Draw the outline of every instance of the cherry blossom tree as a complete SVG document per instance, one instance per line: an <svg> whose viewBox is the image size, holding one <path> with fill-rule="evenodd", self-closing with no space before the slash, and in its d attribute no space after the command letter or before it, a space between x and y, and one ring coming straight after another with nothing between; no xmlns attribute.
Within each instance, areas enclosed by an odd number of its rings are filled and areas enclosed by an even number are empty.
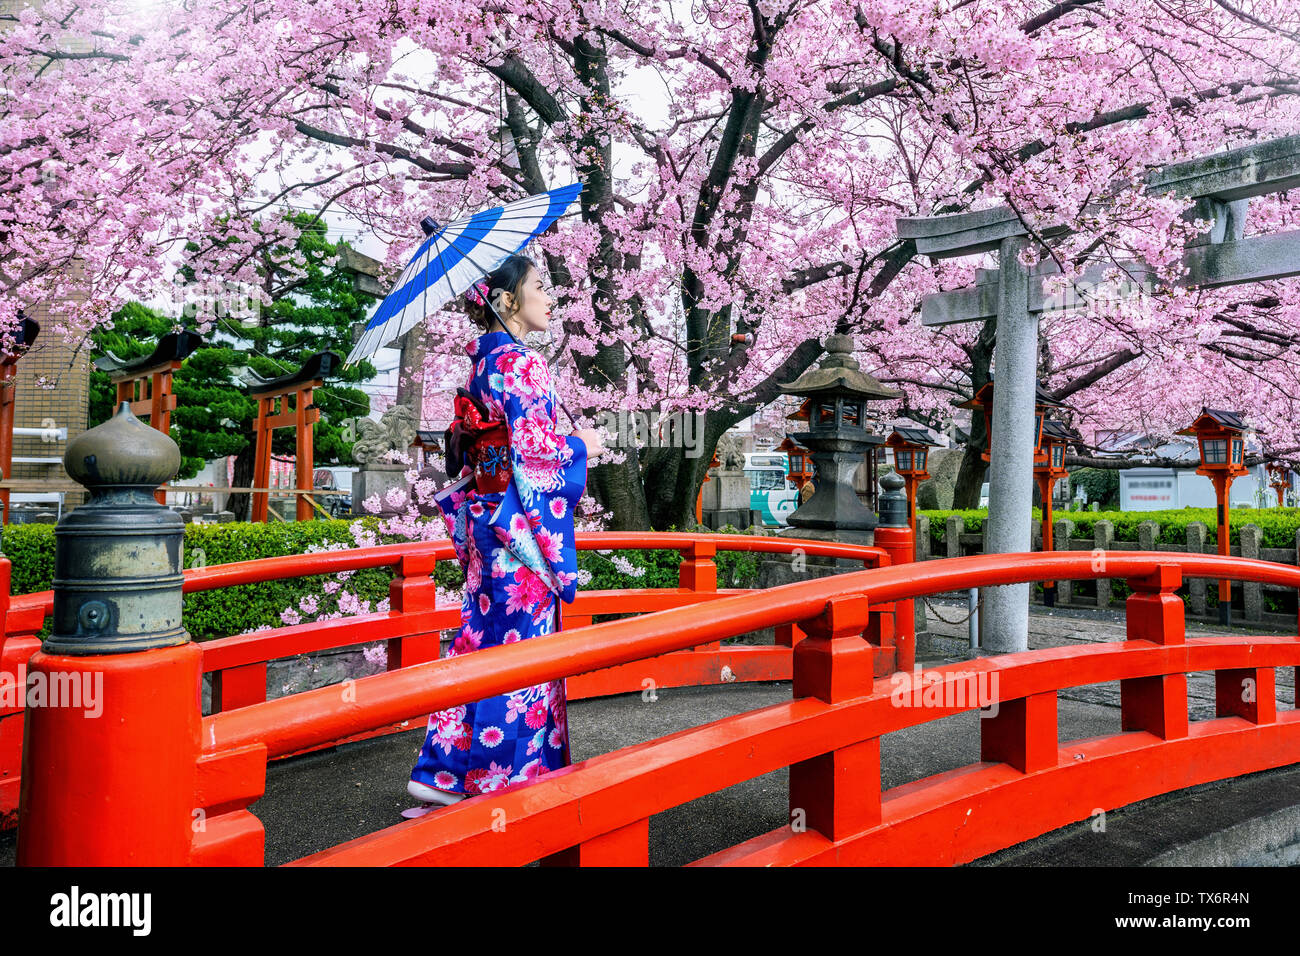
<svg viewBox="0 0 1300 956"><path fill-rule="evenodd" d="M198 254L196 268L217 280L255 284L258 246L275 240L252 225L286 203L344 213L389 243L389 265L399 267L421 239L418 227L579 179L586 184L577 211L536 244L563 315L550 349L570 408L590 419L609 409L700 414L705 454L672 447L623 448L590 473L590 487L617 527L686 526L714 443L818 359L827 333L853 333L866 368L906 393L899 410L937 416L988 378L995 328L924 330L917 316L922 294L967 283L975 263L922 264L894 220L1009 203L1068 276L1092 262L1138 257L1171 269L1194 227L1183 202L1142 193L1141 178L1153 166L1295 131L1299 14L1287 0L807 0L697 0L691 3L554 0L289 0L198 3L57 0L0 21L5 92L0 107L0 321L26 302L87 298L66 308L66 335L85 335L119 296L147 297L188 238L220 236ZM1300 445L1294 429L1295 288L1284 283L1153 300L1044 321L1042 373L1086 428L1140 420L1155 430L1186 424L1189 410L1230 390L1281 448ZM430 319L422 383L431 396L464 374L452 358L471 333L466 323L441 313ZM1296 215L1292 201L1257 202L1252 229L1275 228Z"/></svg>

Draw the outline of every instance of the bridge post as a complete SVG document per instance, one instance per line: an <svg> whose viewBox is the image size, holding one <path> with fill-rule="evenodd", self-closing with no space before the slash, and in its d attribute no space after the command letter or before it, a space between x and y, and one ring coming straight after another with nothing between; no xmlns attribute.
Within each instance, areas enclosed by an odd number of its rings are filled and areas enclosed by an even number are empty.
<svg viewBox="0 0 1300 956"><path fill-rule="evenodd" d="M711 541L694 541L680 551L682 558L679 568L679 586L687 590L705 592L715 592L717 588L717 570L714 558L716 554L716 544Z"/></svg>
<svg viewBox="0 0 1300 956"><path fill-rule="evenodd" d="M91 492L91 501L62 518L57 526L52 634L29 661L29 684L48 689L47 699L28 708L19 811L18 863L25 866L184 865L191 862L196 789L199 780L201 651L182 627L182 518L156 502L152 491L173 477L180 466L180 452L172 439L139 421L124 402L114 417L70 442L64 460L68 473Z"/></svg>
<svg viewBox="0 0 1300 956"><path fill-rule="evenodd" d="M980 720L981 740L981 760L1006 763L1026 774L1056 766L1058 759L1058 703L1056 691L1049 691L1022 698L999 702L997 715Z"/></svg>
<svg viewBox="0 0 1300 956"><path fill-rule="evenodd" d="M908 520L908 500L901 490L905 480L895 473L889 473L879 481L884 490L880 500L879 521L875 536L875 544L887 552L892 566L913 562L916 548L915 537ZM895 601L894 610L894 638L896 653L893 670L911 672L915 660L916 640L914 600Z"/></svg>
<svg viewBox="0 0 1300 956"><path fill-rule="evenodd" d="M405 614L433 611L436 606L436 584L430 577L437 562L432 555L403 555L396 575L390 584L390 612ZM435 630L429 633L413 634L387 641L387 670L392 671L416 664L439 659L441 632Z"/></svg>
<svg viewBox="0 0 1300 956"><path fill-rule="evenodd" d="M214 672L211 677L211 713L225 712L266 701L267 664L263 661Z"/></svg>
<svg viewBox="0 0 1300 956"><path fill-rule="evenodd" d="M679 586L683 589L698 592L717 592L717 568L714 559L716 552L716 544L711 541L695 541L681 550L681 562L679 568ZM700 646L699 650L720 650L720 642L714 641Z"/></svg>
<svg viewBox="0 0 1300 956"><path fill-rule="evenodd" d="M1129 579L1128 585L1133 592L1126 601L1127 640L1141 640L1164 646L1185 645L1185 615L1183 602L1175 593L1182 583L1181 567L1174 565L1159 565L1151 575ZM1188 735L1188 706L1186 673L1180 672L1121 680L1121 718L1123 731L1138 730L1145 731L1167 740L1183 738Z"/></svg>
<svg viewBox="0 0 1300 956"><path fill-rule="evenodd" d="M881 822L880 745L878 736L790 765L789 798L792 821L801 821L833 842L876 825ZM815 697L831 704L871 693L874 681L873 668L874 647L863 636L873 614L866 596L852 596L829 600L822 614L802 623L807 637L795 645L793 652L793 697Z"/></svg>
<svg viewBox="0 0 1300 956"><path fill-rule="evenodd" d="M1271 667L1260 667L1221 670L1215 672L1216 692L1216 717L1236 716L1257 724L1268 724L1276 721L1275 669Z"/></svg>

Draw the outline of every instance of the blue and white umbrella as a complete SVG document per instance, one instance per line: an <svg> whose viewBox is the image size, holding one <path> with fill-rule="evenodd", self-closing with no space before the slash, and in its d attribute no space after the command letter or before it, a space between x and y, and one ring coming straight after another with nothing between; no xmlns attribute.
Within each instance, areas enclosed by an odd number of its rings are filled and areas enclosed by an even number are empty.
<svg viewBox="0 0 1300 956"><path fill-rule="evenodd" d="M480 212L439 228L425 226L431 233L402 273L394 289L379 306L347 359L348 364L373 354L423 321L429 312L465 293L474 282L496 270L508 257L515 254L558 219L582 191L582 183L577 183Z"/></svg>

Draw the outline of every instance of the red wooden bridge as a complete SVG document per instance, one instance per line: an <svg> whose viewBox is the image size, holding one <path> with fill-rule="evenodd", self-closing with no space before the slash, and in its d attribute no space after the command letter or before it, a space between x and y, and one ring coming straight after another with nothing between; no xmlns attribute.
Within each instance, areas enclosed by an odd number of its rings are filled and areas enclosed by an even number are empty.
<svg viewBox="0 0 1300 956"><path fill-rule="evenodd" d="M1274 668L1300 665L1300 638L1245 636L1186 639L1179 588L1185 575L1300 586L1300 569L1240 558L1135 552L988 555L911 564L911 531L881 528L875 548L738 535L600 533L579 535L580 549L677 549L682 555L679 588L583 592L565 611L563 632L541 639L438 660L439 632L459 626L459 607L436 606L433 563L454 558L449 543L400 545L254 561L185 572L185 592L366 568L393 567L390 612L283 628L172 648L96 657L44 655L36 637L53 606L50 592L13 598L4 610L0 674L103 675L103 713L94 719L75 708L0 709L0 813L19 825L19 864L263 865L264 828L247 807L263 795L267 761L396 730L435 711L547 680L567 677L570 698L733 680L791 680L792 699L603 755L305 857L290 865L507 864L646 865L650 816L782 767L790 767L789 803L799 822L698 860L696 865L951 864L972 860L1108 809L1214 780L1300 762L1300 714L1276 707ZM1128 580L1127 641L1020 653L913 671L912 601L926 595L1009 583L1103 578ZM996 694L997 715L980 721L980 751L968 766L881 792L880 737L977 707L972 679ZM273 700L264 698L268 660L386 640L390 672ZM861 561L864 569L761 591L718 590L714 558L719 549ZM1114 681L1121 685L1122 732L1058 744L1057 695L1062 689ZM1188 723L1187 673L1216 673L1216 718ZM213 714L202 717L197 700L201 673L213 675ZM727 644L728 638L774 627L775 645ZM0 593L7 594L9 564L0 560ZM592 625L595 615L632 615Z"/></svg>

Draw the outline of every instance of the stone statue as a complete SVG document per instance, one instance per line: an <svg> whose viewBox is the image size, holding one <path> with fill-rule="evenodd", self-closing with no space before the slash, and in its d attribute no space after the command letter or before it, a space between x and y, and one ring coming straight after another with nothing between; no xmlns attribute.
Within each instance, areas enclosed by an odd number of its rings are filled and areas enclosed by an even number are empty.
<svg viewBox="0 0 1300 956"><path fill-rule="evenodd" d="M352 448L353 459L360 464L382 464L390 460L389 455L393 452L406 454L415 438L416 428L415 414L411 408L405 405L394 405L383 414L378 422L368 418L359 420L356 428L358 436Z"/></svg>
<svg viewBox="0 0 1300 956"><path fill-rule="evenodd" d="M742 471L744 467L744 456L740 437L725 432L718 440L716 451L717 458L720 463L720 471Z"/></svg>

